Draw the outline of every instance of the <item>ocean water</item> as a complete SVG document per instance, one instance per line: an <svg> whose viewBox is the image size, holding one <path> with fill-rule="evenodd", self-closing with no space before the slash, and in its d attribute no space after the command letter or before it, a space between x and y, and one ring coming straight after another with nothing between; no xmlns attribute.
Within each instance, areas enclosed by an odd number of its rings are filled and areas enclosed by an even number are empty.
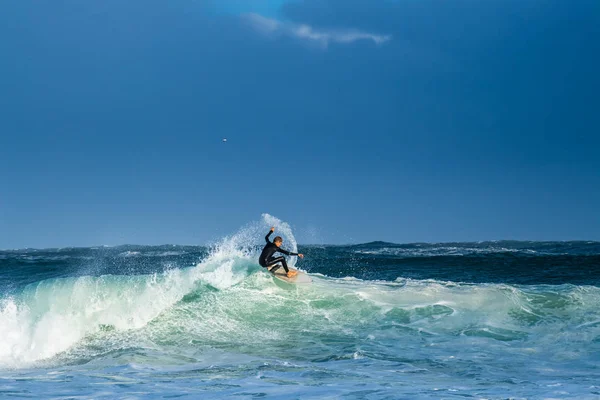
<svg viewBox="0 0 600 400"><path fill-rule="evenodd" d="M299 249L288 225L266 214L261 221L244 226L240 231L211 246L132 246L0 251L0 397L80 399L151 398L410 399L600 399L600 242L505 242L413 244L372 243L344 246L299 246L306 259L290 262L313 276L312 285L297 287L277 283L259 267L256 259L270 225L276 225L287 249Z"/></svg>

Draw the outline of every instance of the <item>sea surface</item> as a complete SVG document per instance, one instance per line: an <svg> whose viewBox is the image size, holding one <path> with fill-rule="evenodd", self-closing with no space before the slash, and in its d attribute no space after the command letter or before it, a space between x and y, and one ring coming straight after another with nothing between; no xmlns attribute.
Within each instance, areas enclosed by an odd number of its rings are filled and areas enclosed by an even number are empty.
<svg viewBox="0 0 600 400"><path fill-rule="evenodd" d="M362 399L600 399L600 242L538 242L504 241L469 243L428 243L396 244L381 242L342 246L298 246L288 225L268 216L209 246L136 246L0 250L0 398L115 399L194 398ZM276 281L257 264L257 257L271 224L284 239L284 248L305 253L305 260L289 260L313 277L311 285L292 286Z"/></svg>

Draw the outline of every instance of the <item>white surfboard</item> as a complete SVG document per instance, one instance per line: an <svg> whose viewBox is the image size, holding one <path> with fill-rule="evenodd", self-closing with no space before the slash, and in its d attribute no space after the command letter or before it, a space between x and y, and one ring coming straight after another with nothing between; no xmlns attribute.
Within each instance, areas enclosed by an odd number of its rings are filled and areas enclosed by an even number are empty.
<svg viewBox="0 0 600 400"><path fill-rule="evenodd" d="M277 279L284 282L291 284L309 284L312 282L312 278L307 274L301 271L296 271L298 272L295 276L288 278L286 273L283 268L279 268L278 270L271 274ZM294 269L289 269L292 270Z"/></svg>

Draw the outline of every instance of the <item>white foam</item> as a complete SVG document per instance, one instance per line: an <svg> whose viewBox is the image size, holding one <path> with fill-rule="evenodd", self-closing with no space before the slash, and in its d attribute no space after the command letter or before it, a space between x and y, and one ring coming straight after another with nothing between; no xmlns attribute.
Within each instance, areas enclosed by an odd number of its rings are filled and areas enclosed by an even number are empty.
<svg viewBox="0 0 600 400"><path fill-rule="evenodd" d="M21 366L50 357L67 349L87 335L97 331L104 325L120 330L136 329L142 327L164 310L180 299L194 284L189 278L190 273L179 270L172 270L161 275L143 276L110 276L55 279L44 281L28 286L19 298L5 301L0 310L0 334L3 338L0 348L0 365Z"/></svg>

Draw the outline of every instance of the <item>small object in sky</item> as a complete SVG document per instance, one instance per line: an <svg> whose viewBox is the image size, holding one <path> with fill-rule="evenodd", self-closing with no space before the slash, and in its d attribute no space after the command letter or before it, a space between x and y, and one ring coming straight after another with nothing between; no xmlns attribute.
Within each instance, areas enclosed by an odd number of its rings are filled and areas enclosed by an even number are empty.
<svg viewBox="0 0 600 400"><path fill-rule="evenodd" d="M227 138L223 138L222 140L223 142L227 142Z"/></svg>

